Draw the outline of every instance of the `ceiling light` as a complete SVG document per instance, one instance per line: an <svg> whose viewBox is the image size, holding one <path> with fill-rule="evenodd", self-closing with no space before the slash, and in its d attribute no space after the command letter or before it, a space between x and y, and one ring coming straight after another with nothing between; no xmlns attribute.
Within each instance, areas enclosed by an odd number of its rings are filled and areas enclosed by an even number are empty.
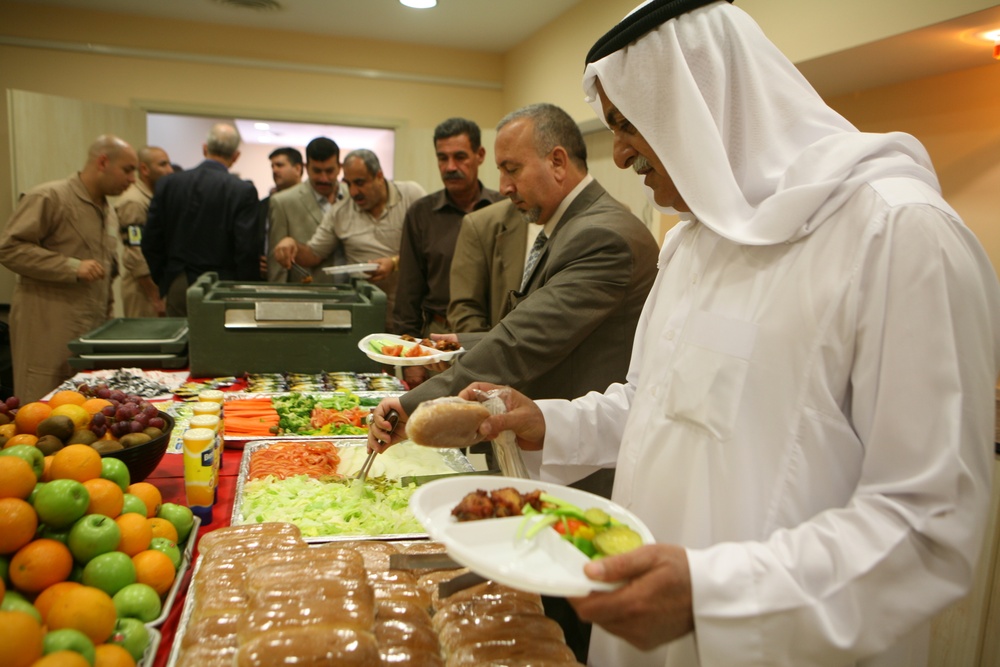
<svg viewBox="0 0 1000 667"><path fill-rule="evenodd" d="M436 6L438 0L398 0L403 5L411 8L422 9L432 8Z"/></svg>
<svg viewBox="0 0 1000 667"><path fill-rule="evenodd" d="M254 128L258 130L266 131L270 129L270 125L265 122L254 122Z"/></svg>

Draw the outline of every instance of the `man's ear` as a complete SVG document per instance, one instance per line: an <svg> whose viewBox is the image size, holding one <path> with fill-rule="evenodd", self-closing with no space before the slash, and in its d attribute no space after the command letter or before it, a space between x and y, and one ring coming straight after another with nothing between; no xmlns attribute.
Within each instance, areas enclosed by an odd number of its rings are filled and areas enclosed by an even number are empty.
<svg viewBox="0 0 1000 667"><path fill-rule="evenodd" d="M477 162L478 165L482 165L484 161L486 155L486 151L485 147L481 146L476 152Z"/></svg>
<svg viewBox="0 0 1000 667"><path fill-rule="evenodd" d="M209 154L208 151L207 144L203 144L202 149L203 147L203 156L207 158Z"/></svg>
<svg viewBox="0 0 1000 667"><path fill-rule="evenodd" d="M230 167L234 164L235 164L238 159L240 156L240 151L235 151L237 152L234 152L230 162Z"/></svg>
<svg viewBox="0 0 1000 667"><path fill-rule="evenodd" d="M548 159L552 167L553 173L557 180L562 181L566 176L568 169L570 160L565 148L557 145L549 154Z"/></svg>

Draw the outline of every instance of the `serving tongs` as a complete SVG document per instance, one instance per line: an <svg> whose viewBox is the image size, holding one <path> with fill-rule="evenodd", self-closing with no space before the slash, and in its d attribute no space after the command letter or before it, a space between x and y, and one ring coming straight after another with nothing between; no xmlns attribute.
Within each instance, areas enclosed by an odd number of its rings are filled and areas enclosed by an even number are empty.
<svg viewBox="0 0 1000 667"><path fill-rule="evenodd" d="M306 269L300 265L294 262L290 263L290 270L296 273L300 276L300 282L305 283L309 283L313 282L313 278L311 272Z"/></svg>
<svg viewBox="0 0 1000 667"><path fill-rule="evenodd" d="M373 463L375 455L377 454L377 450L370 450L365 460L354 479L364 482ZM397 425L399 416L397 410L391 409L386 416L386 420L390 423L391 427L389 432L392 433ZM384 441L378 441L382 444L386 444Z"/></svg>

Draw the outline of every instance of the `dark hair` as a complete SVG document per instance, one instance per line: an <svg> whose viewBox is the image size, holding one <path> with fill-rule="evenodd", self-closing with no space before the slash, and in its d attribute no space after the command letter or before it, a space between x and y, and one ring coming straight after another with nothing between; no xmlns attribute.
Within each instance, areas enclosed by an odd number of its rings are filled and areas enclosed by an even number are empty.
<svg viewBox="0 0 1000 667"><path fill-rule="evenodd" d="M534 124L533 138L535 143L535 148L539 155L545 156L557 146L563 146L572 161L587 172L587 150L582 134L576 122L560 107L545 102L524 107L508 114L499 122L497 128L498 132L507 124L515 120L524 118L532 120Z"/></svg>
<svg viewBox="0 0 1000 667"><path fill-rule="evenodd" d="M281 147L271 152L268 157L273 160L275 158L279 156L285 156L292 166L297 166L302 165L303 161L301 153L298 149L291 147Z"/></svg>
<svg viewBox="0 0 1000 667"><path fill-rule="evenodd" d="M441 122L435 129L433 138L435 146L438 141L444 139L457 136L464 134L468 136L471 147L473 151L478 151L481 145L481 132L479 126L474 122L465 118L454 117Z"/></svg>
<svg viewBox="0 0 1000 667"><path fill-rule="evenodd" d="M306 157L308 161L324 162L334 158L339 159L340 151L338 145L332 140L326 137L318 137L309 142L306 148Z"/></svg>

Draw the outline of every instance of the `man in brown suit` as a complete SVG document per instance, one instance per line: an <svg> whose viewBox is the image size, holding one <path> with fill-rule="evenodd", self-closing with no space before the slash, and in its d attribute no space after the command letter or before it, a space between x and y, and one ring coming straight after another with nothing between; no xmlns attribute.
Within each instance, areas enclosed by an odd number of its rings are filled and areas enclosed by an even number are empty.
<svg viewBox="0 0 1000 667"><path fill-rule="evenodd" d="M15 392L24 402L37 400L74 374L68 364L68 342L94 329L110 317L112 302L112 281L117 272L117 256L120 243L117 216L105 198L122 194L134 180L139 159L131 146L117 137L104 134L90 146L86 163L80 172L64 180L42 184L28 191L22 198L0 237L0 263L19 276L12 296L11 331Z"/></svg>
<svg viewBox="0 0 1000 667"><path fill-rule="evenodd" d="M463 333L488 331L500 321L508 293L519 288L522 280L528 231L528 224L510 200L503 200L465 216L456 243L450 274L451 295L447 317L455 333Z"/></svg>

